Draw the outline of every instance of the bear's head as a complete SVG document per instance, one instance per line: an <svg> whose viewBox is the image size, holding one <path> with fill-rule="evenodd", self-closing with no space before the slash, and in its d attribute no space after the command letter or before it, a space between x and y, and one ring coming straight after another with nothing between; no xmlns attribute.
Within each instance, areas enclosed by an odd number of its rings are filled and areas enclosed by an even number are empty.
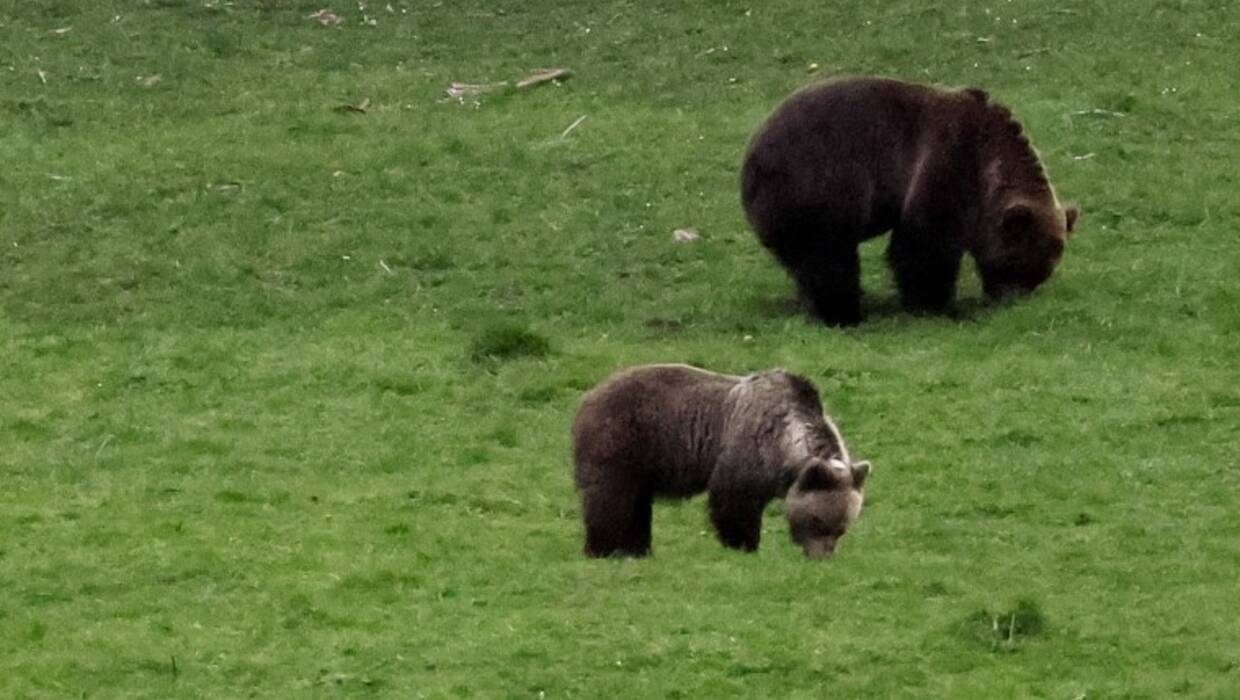
<svg viewBox="0 0 1240 700"><path fill-rule="evenodd" d="M870 471L870 462L863 461L848 465L838 459L823 459L811 456L786 495L784 510L789 523L792 540L802 548L806 556L816 559L831 555L847 530L860 514L864 500L863 488Z"/></svg>
<svg viewBox="0 0 1240 700"><path fill-rule="evenodd" d="M984 292L988 298L995 300L1011 294L1029 294L1049 278L1063 255L1067 239L1074 229L1080 211L1075 206L1061 207L1052 197L1050 202L1040 205L1022 201L1010 204L1003 209L987 238L988 243L976 258Z"/></svg>

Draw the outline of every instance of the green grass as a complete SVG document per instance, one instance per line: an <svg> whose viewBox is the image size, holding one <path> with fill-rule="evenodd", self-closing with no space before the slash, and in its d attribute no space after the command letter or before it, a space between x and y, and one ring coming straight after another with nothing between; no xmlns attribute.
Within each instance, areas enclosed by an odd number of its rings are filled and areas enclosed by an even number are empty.
<svg viewBox="0 0 1240 700"><path fill-rule="evenodd" d="M0 697L669 697L1234 698L1240 685L1240 629L1234 620L1240 557L1240 248L1237 244L1236 8L1223 0L1166 0L962 3L500 2L376 2L335 4L345 23L329 29L306 17L327 2L169 0L0 2ZM987 87L1026 123L1061 194L1085 212L1060 271L1035 297L996 310L982 306L972 273L964 283L965 320L915 318L897 313L878 243L864 249L871 321L848 332L816 327L790 307L791 284L748 233L738 203L736 168L749 132L784 94L814 78L846 71ZM680 360L734 373L782 365L817 382L856 453L875 462L868 510L829 564L804 561L773 504L759 555L725 552L708 533L700 501L656 508L654 557L637 562L584 560L568 458L568 426L581 393L617 366ZM553 65L576 71L564 84L451 101L449 83L511 80ZM673 243L677 227L700 229L700 241Z"/></svg>

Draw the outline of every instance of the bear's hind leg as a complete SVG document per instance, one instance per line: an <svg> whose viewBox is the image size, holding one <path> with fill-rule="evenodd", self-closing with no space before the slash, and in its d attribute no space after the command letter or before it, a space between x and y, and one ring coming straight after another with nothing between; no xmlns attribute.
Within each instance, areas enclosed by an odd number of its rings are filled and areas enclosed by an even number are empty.
<svg viewBox="0 0 1240 700"><path fill-rule="evenodd" d="M709 506L711 519L721 543L727 547L749 552L757 551L760 542L763 502L743 492L734 492L712 491L709 496Z"/></svg>
<svg viewBox="0 0 1240 700"><path fill-rule="evenodd" d="M650 553L651 543L652 495L633 483L599 484L583 489L581 493L582 511L585 528L585 555L598 558L613 556L643 557Z"/></svg>
<svg viewBox="0 0 1240 700"><path fill-rule="evenodd" d="M791 206L782 196L757 196L745 206L760 239L795 281L801 298L807 305L811 314L825 324L836 326L856 325L862 321L861 302L861 273L858 246L868 199L856 193L841 193L832 201L856 202L855 211L843 211L827 206Z"/></svg>
<svg viewBox="0 0 1240 700"><path fill-rule="evenodd" d="M802 298L809 305L811 314L824 323L833 326L849 326L859 324L863 319L861 307L861 271L859 253L855 243L833 243L828 240L815 241L798 259L789 261L789 267Z"/></svg>
<svg viewBox="0 0 1240 700"><path fill-rule="evenodd" d="M634 501L633 511L628 542L634 553L633 556L645 556L650 553L652 545L653 494L647 493L640 493Z"/></svg>

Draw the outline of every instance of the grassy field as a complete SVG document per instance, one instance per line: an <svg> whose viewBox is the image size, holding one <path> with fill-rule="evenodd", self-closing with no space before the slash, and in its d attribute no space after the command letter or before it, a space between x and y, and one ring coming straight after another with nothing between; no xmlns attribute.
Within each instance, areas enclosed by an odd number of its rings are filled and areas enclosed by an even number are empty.
<svg viewBox="0 0 1240 700"><path fill-rule="evenodd" d="M1234 90L1240 8L1225 0L890 3L381 2L170 0L0 0L0 698L481 697L1240 698L1240 629L1235 614L1240 570L1240 198L1240 102ZM845 332L814 325L793 308L791 284L748 232L738 203L737 166L749 132L784 94L835 73L878 73L945 84L985 86L1025 121L1063 198L1079 203L1084 215L1058 274L1033 297L998 309L984 306L972 271L963 283L964 319L915 318L900 313L876 243L864 249L870 322ZM655 556L641 561L586 561L568 458L568 426L582 391L619 366L650 361L684 361L734 373L781 365L816 381L856 454L875 462L866 512L829 563L804 560L773 503L757 556L724 551L709 534L701 500L655 508ZM449 83L509 81L555 65L575 70L565 83L450 100ZM307 15L327 5L344 21L329 27ZM698 228L700 241L673 243L679 227Z"/></svg>

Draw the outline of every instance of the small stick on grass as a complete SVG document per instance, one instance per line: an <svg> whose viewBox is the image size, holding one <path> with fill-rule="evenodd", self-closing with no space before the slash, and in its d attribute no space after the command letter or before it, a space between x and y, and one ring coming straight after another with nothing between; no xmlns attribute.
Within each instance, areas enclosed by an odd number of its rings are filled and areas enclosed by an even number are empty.
<svg viewBox="0 0 1240 700"><path fill-rule="evenodd" d="M563 140L586 119L586 115L582 115L565 129L560 136L560 139Z"/></svg>
<svg viewBox="0 0 1240 700"><path fill-rule="evenodd" d="M99 446L96 451L95 460L98 461L101 455L104 450L112 440L114 436L109 434L102 440Z"/></svg>
<svg viewBox="0 0 1240 700"><path fill-rule="evenodd" d="M572 74L572 70L565 68L554 68L552 69L540 69L520 80L515 83L517 88L522 89L549 82L569 78Z"/></svg>

